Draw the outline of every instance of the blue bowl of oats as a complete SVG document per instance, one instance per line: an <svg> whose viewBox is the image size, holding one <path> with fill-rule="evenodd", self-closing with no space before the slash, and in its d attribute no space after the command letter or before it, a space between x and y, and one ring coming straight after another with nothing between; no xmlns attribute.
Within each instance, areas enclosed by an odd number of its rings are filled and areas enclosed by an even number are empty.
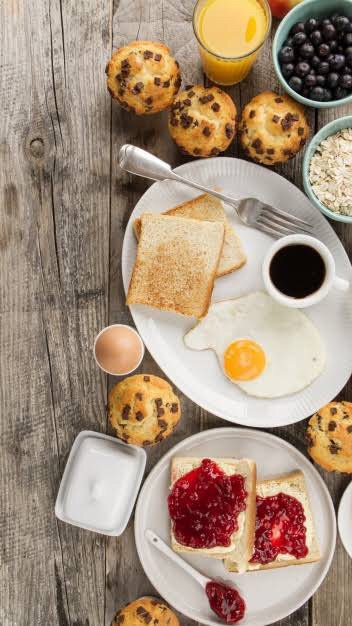
<svg viewBox="0 0 352 626"><path fill-rule="evenodd" d="M305 192L315 206L325 215L329 218L343 223L352 223L352 116L346 116L333 121L324 126L313 138L306 150L303 163L303 181Z"/></svg>

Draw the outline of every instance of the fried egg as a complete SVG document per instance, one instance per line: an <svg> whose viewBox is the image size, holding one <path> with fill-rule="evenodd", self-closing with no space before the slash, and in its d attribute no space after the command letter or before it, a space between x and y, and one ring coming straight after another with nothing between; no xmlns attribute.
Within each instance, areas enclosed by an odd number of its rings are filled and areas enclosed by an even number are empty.
<svg viewBox="0 0 352 626"><path fill-rule="evenodd" d="M184 340L187 347L194 350L212 349L216 354L222 370L226 377L248 394L263 398L274 398L298 392L307 386L321 374L325 364L325 351L319 332L307 316L299 310L285 307L278 303L264 292L254 292L246 296L215 303L210 306L208 313L197 325L185 335Z"/></svg>

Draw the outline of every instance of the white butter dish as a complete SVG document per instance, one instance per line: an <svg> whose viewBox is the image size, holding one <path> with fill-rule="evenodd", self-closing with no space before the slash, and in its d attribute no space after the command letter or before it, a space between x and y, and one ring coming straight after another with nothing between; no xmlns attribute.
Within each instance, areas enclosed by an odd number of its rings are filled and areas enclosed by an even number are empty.
<svg viewBox="0 0 352 626"><path fill-rule="evenodd" d="M60 520L82 528L107 535L116 536L122 534L128 524L144 473L146 462L146 453L144 449L133 445L127 444L116 438L92 431L81 431L74 442L64 472L55 504L55 514Z"/></svg>

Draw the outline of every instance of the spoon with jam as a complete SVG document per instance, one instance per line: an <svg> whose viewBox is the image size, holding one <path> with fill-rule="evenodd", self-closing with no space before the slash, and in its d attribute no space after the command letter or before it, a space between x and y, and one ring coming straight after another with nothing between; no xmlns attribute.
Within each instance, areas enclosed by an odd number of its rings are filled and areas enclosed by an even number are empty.
<svg viewBox="0 0 352 626"><path fill-rule="evenodd" d="M145 533L146 539L161 552L178 565L198 582L205 591L210 606L217 616L227 624L234 624L239 622L244 616L246 607L245 602L237 590L232 587L223 584L212 580L204 576L181 558L157 535L152 530L147 529Z"/></svg>

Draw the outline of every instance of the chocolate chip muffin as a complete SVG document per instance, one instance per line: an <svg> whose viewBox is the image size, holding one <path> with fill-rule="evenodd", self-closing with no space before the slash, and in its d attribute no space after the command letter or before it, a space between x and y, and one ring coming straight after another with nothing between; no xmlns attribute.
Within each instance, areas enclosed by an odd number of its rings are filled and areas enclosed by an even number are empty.
<svg viewBox="0 0 352 626"><path fill-rule="evenodd" d="M183 153L195 156L202 157L215 156L227 149L235 135L236 125L236 107L230 96L217 87L204 88L200 85L186 87L185 91L179 93L172 106L169 117L169 130L172 137Z"/></svg>
<svg viewBox="0 0 352 626"><path fill-rule="evenodd" d="M181 84L181 80L178 62L173 58L168 47L161 43L148 41L132 41L127 45L115 51L106 66L107 82L107 87L112 97L117 100L122 107L139 115L156 113L170 107L175 96L179 90Z"/></svg>
<svg viewBox="0 0 352 626"><path fill-rule="evenodd" d="M108 412L110 423L116 431L117 436L126 442L141 446L151 445L161 441L171 434L179 420L181 413L179 400L168 382L156 376L143 374L129 377L118 383L110 390L108 401Z"/></svg>
<svg viewBox="0 0 352 626"><path fill-rule="evenodd" d="M328 471L335 471L352 474L352 403L343 401L341 402L332 402L326 405L311 417L306 434L308 445L308 452L315 462Z"/></svg>
<svg viewBox="0 0 352 626"><path fill-rule="evenodd" d="M268 165L285 162L294 157L305 144L309 135L309 125L301 105L286 95L279 95L273 92L267 91L257 95L244 107L239 126L240 141L246 155L257 163Z"/></svg>
<svg viewBox="0 0 352 626"><path fill-rule="evenodd" d="M168 608L163 602L151 597L143 597L132 602L121 609L117 612L110 626L144 626L150 624L150 626L154 626L154 624L158 626L180 626L178 619L171 609Z"/></svg>

